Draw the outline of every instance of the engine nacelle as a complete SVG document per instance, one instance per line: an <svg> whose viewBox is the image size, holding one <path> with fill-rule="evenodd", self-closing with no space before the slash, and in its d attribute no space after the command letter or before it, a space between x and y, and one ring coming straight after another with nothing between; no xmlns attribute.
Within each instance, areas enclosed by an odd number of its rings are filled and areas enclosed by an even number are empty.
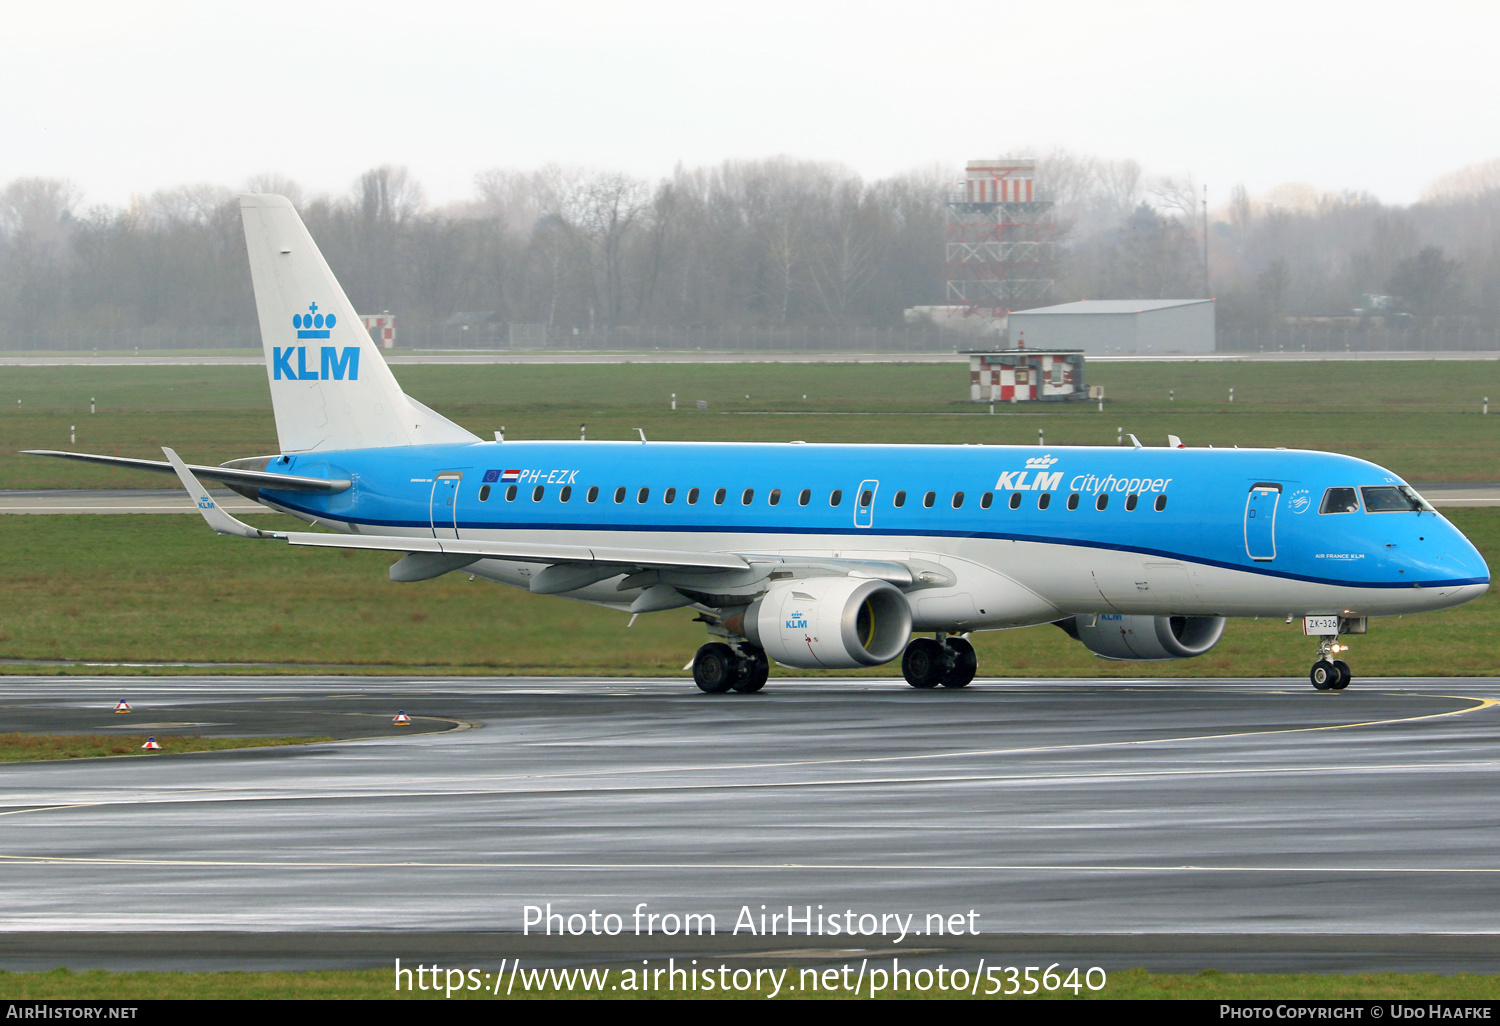
<svg viewBox="0 0 1500 1026"><path fill-rule="evenodd" d="M1080 615L1056 624L1102 658L1118 660L1163 660L1195 657L1206 653L1221 639L1226 623L1225 617L1201 616L1157 616L1102 614L1097 616Z"/></svg>
<svg viewBox="0 0 1500 1026"><path fill-rule="evenodd" d="M776 583L744 612L742 624L734 624L749 640L763 648L769 657L787 666L802 668L851 668L884 664L902 653L911 633L911 610L903 593L893 585L882 580L841 577L816 577Z"/></svg>

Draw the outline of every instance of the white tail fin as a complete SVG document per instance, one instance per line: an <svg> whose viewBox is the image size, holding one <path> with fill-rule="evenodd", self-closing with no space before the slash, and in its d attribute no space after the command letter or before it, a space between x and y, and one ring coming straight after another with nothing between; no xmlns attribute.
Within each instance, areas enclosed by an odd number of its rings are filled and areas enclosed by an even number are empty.
<svg viewBox="0 0 1500 1026"><path fill-rule="evenodd" d="M405 395L289 200L276 195L245 195L240 202L279 440L283 453L479 441L476 436Z"/></svg>

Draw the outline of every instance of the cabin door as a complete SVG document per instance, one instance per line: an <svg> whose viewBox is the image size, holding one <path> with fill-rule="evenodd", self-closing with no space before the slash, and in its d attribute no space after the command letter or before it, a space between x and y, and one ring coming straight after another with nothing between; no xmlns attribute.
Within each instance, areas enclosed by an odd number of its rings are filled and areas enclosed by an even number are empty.
<svg viewBox="0 0 1500 1026"><path fill-rule="evenodd" d="M430 502L430 523L434 538L454 540L458 538L457 521L457 505L456 501L462 473L449 471L438 474L434 479Z"/></svg>
<svg viewBox="0 0 1500 1026"><path fill-rule="evenodd" d="M1276 516L1282 489L1282 484L1261 482L1252 486L1248 494L1245 509L1244 532L1247 555L1254 561L1263 562L1273 561L1276 555L1275 532Z"/></svg>

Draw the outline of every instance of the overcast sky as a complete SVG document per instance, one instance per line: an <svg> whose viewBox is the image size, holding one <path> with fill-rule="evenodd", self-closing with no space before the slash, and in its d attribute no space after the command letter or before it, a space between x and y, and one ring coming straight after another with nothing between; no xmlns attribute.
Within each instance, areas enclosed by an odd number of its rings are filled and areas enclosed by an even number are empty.
<svg viewBox="0 0 1500 1026"><path fill-rule="evenodd" d="M530 168L551 162L617 168L654 180L674 167L779 155L842 162L869 178L983 156L1041 152L1052 147L1139 161L1152 173L1191 174L1221 200L1236 182L1257 193L1287 181L1368 191L1389 202L1408 203L1437 175L1500 156L1496 66L1500 5L1493 2L1197 2L1048 0L1016 3L651 2L327 3L51 2L7 3L0 26L0 180L33 175L70 178L91 202L125 203L131 194L200 181L239 187L251 175L272 170L295 179L308 191L345 193L359 172L382 163L406 164L436 202L467 198L476 172L496 166Z"/></svg>

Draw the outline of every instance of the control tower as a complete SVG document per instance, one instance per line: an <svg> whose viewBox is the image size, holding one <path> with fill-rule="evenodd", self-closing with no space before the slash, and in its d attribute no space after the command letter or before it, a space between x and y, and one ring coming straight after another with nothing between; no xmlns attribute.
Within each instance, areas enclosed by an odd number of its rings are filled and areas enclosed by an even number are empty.
<svg viewBox="0 0 1500 1026"><path fill-rule="evenodd" d="M1054 287L1054 226L1049 217L1053 203L1036 198L1035 160L1024 158L969 160L963 192L946 205L946 300L952 315L997 320L1013 309L1044 304L1052 299Z"/></svg>

